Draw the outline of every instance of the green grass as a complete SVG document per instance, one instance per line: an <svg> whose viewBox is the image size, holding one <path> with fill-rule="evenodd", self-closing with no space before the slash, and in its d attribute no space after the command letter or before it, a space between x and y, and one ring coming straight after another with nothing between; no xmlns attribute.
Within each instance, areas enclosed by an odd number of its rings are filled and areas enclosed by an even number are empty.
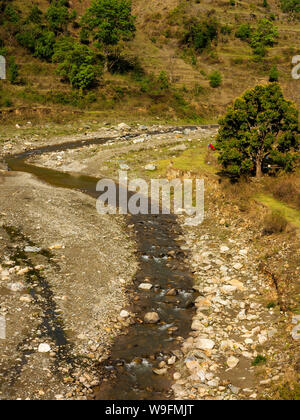
<svg viewBox="0 0 300 420"><path fill-rule="evenodd" d="M189 171L194 172L199 172L203 171L215 174L217 172L217 168L212 165L208 165L205 161L206 150L207 152L206 146L199 148L192 148L185 151L177 157L174 158L161 160L153 163L157 164L157 171L155 172L163 176L166 172L167 168L171 166L172 161L172 169L179 170L185 172Z"/></svg>
<svg viewBox="0 0 300 420"><path fill-rule="evenodd" d="M286 219L289 223L298 228L300 228L300 211L297 210L278 200L277 200L271 196L266 194L260 194L255 197L255 199L268 207L273 211L277 212L278 213Z"/></svg>

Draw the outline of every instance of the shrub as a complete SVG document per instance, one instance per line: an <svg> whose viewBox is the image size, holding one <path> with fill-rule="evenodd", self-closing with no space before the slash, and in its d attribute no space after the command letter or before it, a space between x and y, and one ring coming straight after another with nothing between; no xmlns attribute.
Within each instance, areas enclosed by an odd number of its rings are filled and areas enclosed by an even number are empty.
<svg viewBox="0 0 300 420"><path fill-rule="evenodd" d="M10 83L15 84L18 82L19 72L19 68L15 61L16 60L12 57L9 61L8 76L8 81L9 79Z"/></svg>
<svg viewBox="0 0 300 420"><path fill-rule="evenodd" d="M296 13L300 13L300 5L299 0L281 0L281 7L282 11L286 13L290 13L294 12Z"/></svg>
<svg viewBox="0 0 300 420"><path fill-rule="evenodd" d="M209 76L210 86L214 88L216 88L220 86L222 82L222 76L220 72L218 71L213 71Z"/></svg>
<svg viewBox="0 0 300 420"><path fill-rule="evenodd" d="M266 357L262 356L263 355L258 355L254 360L252 363L252 366L258 366L258 365L266 363L267 361Z"/></svg>
<svg viewBox="0 0 300 420"><path fill-rule="evenodd" d="M212 41L217 39L218 35L218 24L215 18L207 20L201 22L195 19L192 19L185 24L185 31L181 40L182 44L193 48L198 52L202 52L210 46Z"/></svg>
<svg viewBox="0 0 300 420"><path fill-rule="evenodd" d="M64 31L71 20L71 16L70 16L68 7L67 6L67 2L63 0L58 0L52 2L46 13L46 18L48 22L50 30L56 33Z"/></svg>
<svg viewBox="0 0 300 420"><path fill-rule="evenodd" d="M252 32L250 43L253 50L254 54L259 57L263 57L266 55L267 47L273 47L279 35L278 30L272 22L265 18L260 21L257 29Z"/></svg>
<svg viewBox="0 0 300 420"><path fill-rule="evenodd" d="M55 32L47 31L43 31L40 35L36 40L34 50L34 56L40 58L40 59L51 60L52 57L54 52L54 48L56 41L56 37L54 33Z"/></svg>
<svg viewBox="0 0 300 420"><path fill-rule="evenodd" d="M269 81L272 82L278 82L279 78L279 74L276 64L275 67L274 65L270 71L269 76Z"/></svg>
<svg viewBox="0 0 300 420"><path fill-rule="evenodd" d="M19 12L16 10L12 4L8 4L5 9L4 12L4 16L6 20L12 23L16 23L19 22L20 18Z"/></svg>
<svg viewBox="0 0 300 420"><path fill-rule="evenodd" d="M278 213L274 212L272 212L272 213L266 216L263 222L263 232L262 230L263 235L267 235L278 234L284 232L287 226L287 222L285 218Z"/></svg>
<svg viewBox="0 0 300 420"><path fill-rule="evenodd" d="M33 5L29 13L28 17L28 21L33 23L36 24L41 24L42 20L43 13L42 12L36 4L34 5Z"/></svg>
<svg viewBox="0 0 300 420"><path fill-rule="evenodd" d="M251 37L252 33L252 29L250 25L248 24L242 24L237 30L235 34L236 37L244 41L249 41L249 40Z"/></svg>

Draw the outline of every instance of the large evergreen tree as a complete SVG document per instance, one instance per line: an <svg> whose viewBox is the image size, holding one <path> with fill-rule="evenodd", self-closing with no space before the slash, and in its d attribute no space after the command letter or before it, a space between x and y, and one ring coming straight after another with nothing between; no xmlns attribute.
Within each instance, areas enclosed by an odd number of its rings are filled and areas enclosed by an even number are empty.
<svg viewBox="0 0 300 420"><path fill-rule="evenodd" d="M216 145L220 152L219 161L226 170L233 175L250 174L255 170L257 178L262 176L262 163L268 155L280 166L287 170L292 169L295 156L294 151L298 150L299 144L299 134L298 111L293 103L285 99L278 83L271 83L265 86L260 86L248 91L240 98L236 100L233 106L229 108L227 114L220 122L220 128Z"/></svg>

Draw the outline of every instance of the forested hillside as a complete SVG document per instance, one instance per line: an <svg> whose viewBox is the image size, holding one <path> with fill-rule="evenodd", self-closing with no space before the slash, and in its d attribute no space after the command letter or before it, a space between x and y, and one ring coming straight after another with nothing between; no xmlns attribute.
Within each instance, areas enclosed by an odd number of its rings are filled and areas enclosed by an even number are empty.
<svg viewBox="0 0 300 420"><path fill-rule="evenodd" d="M52 0L27 1L19 0L0 0L0 54L6 57L8 68L7 81L1 81L0 107L3 115L25 114L33 108L51 112L61 108L65 113L83 111L99 113L105 118L113 111L123 118L137 120L151 117L166 120L214 121L233 100L248 88L272 80L279 80L287 97L300 104L299 80L294 80L291 75L293 57L300 54L299 2L295 0L216 1L204 0L155 0L146 2L139 0Z"/></svg>

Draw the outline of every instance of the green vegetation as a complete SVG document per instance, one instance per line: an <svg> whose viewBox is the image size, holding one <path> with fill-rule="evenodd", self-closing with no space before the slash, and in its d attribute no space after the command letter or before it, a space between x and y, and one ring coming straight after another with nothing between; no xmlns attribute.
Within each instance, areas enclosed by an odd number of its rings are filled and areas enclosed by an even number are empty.
<svg viewBox="0 0 300 420"><path fill-rule="evenodd" d="M263 355L258 355L252 363L252 366L257 366L263 364L265 364L267 361L266 357L262 356Z"/></svg>
<svg viewBox="0 0 300 420"><path fill-rule="evenodd" d="M278 82L279 78L279 73L276 65L272 67L269 74L269 81L272 82Z"/></svg>
<svg viewBox="0 0 300 420"><path fill-rule="evenodd" d="M218 71L213 71L209 76L210 86L214 88L216 88L220 86L222 82L222 76L220 72Z"/></svg>
<svg viewBox="0 0 300 420"><path fill-rule="evenodd" d="M182 44L187 46L192 49L198 53L203 52L206 48L210 47L213 41L217 41L218 35L218 21L214 18L201 21L197 19L193 18L185 23L185 30L182 37L181 42Z"/></svg>
<svg viewBox="0 0 300 420"><path fill-rule="evenodd" d="M281 7L284 13L300 13L300 5L299 0L281 0Z"/></svg>
<svg viewBox="0 0 300 420"><path fill-rule="evenodd" d="M253 50L254 55L258 57L264 57L267 52L267 47L273 47L279 35L278 30L272 22L264 17L259 23L257 29L253 31L250 40L250 44Z"/></svg>
<svg viewBox="0 0 300 420"><path fill-rule="evenodd" d="M297 210L290 207L282 202L277 200L271 196L270 196L266 194L259 194L256 198L257 200L265 205L272 210L272 212L282 216L284 219L294 226L298 228L300 228L300 212Z"/></svg>
<svg viewBox="0 0 300 420"><path fill-rule="evenodd" d="M97 41L97 45L100 49L104 46L110 46L118 44L120 40L128 41L132 39L136 30L135 25L135 19L131 13L131 2L128 0L93 0L90 7L86 12L82 19L81 23L82 27L89 31L94 41Z"/></svg>
<svg viewBox="0 0 300 420"><path fill-rule="evenodd" d="M284 98L281 88L277 83L272 83L266 86L260 86L248 91L231 106L226 115L220 122L220 128L216 145L220 152L219 161L225 170L233 176L248 175L255 173L258 178L262 176L262 166L265 159L269 156L274 163L287 171L292 170L297 156L294 152L299 148L299 140L298 111L294 104Z"/></svg>
<svg viewBox="0 0 300 420"><path fill-rule="evenodd" d="M53 57L53 61L59 63L57 70L57 73L67 81L74 87L83 90L90 88L95 84L97 76L101 75L102 68L99 63L97 67L96 65L99 61L95 52L87 46L79 43L70 38L62 38L57 43Z"/></svg>
<svg viewBox="0 0 300 420"><path fill-rule="evenodd" d="M44 15L37 5L32 6L27 16L23 17L9 2L4 9L4 21L0 23L10 22L15 24L11 31L20 45L28 50L35 57L50 62L58 63L57 73L74 88L81 90L91 89L96 84L97 80L102 74L105 60L110 61L112 55L106 47L116 45L121 41L127 41L133 38L135 31L134 18L131 14L131 2L127 0L94 0L82 19L79 37L70 33L69 26L76 23L77 14L75 10L71 11L68 0L53 0ZM11 67L10 83L15 83L18 77L18 72L15 62ZM121 57L121 49L114 51L114 72L118 67L117 58ZM120 61L119 68L124 64L124 59ZM90 45L90 37L94 43Z"/></svg>

